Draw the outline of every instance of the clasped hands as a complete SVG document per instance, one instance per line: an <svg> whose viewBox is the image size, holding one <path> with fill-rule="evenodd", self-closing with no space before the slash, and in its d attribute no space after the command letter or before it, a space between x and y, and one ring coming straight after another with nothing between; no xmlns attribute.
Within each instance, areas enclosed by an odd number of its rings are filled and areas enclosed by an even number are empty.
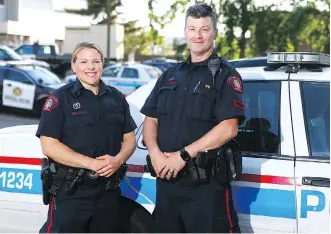
<svg viewBox="0 0 331 234"><path fill-rule="evenodd" d="M88 169L89 169L95 172L95 175L100 176L106 177L110 177L112 174L116 172L123 163L121 159L117 156L114 157L110 155L106 154L106 155L101 156L94 159Z"/></svg>
<svg viewBox="0 0 331 234"><path fill-rule="evenodd" d="M164 153L160 152L154 153L151 156L152 164L155 171L157 175L157 177L164 179L165 178L169 180L172 178L176 178L178 174L184 167L186 163L181 157L179 151L175 152L168 153L166 152Z"/></svg>

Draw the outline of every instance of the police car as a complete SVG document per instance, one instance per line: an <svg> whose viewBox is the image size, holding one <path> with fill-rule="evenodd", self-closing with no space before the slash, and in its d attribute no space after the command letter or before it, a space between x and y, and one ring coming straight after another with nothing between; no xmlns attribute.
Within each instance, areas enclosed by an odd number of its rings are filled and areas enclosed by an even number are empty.
<svg viewBox="0 0 331 234"><path fill-rule="evenodd" d="M240 221L240 226L243 232L316 233L330 233L330 197L329 193L330 181L329 169L330 159L330 56L310 53L273 53L268 55L268 67L242 68L237 69L244 81L244 95L246 120L239 128L237 139L244 151L243 166L243 174L240 181L233 182L233 197ZM48 207L41 204L40 158L44 157L42 153L39 140L35 135L37 125L11 127L0 130L0 231L9 232L37 232L45 220ZM138 127L135 131L137 139L137 149L128 161L129 169L121 185L122 194L121 227L123 231L140 232L149 232L152 221L151 215L155 202L155 180L145 169L147 151L142 142L143 116L139 111L155 84L155 80L143 86L127 97L133 117Z"/></svg>
<svg viewBox="0 0 331 234"><path fill-rule="evenodd" d="M57 76L48 70L39 66L35 66L30 63L15 61L17 62L7 62L0 65L0 96L1 94L0 106L23 109L31 111L36 114L39 115L42 106L47 97L56 89L62 86L63 84Z"/></svg>
<svg viewBox="0 0 331 234"><path fill-rule="evenodd" d="M107 85L115 87L125 95L128 95L134 91L141 86L147 83L152 79L156 79L163 73L160 69L156 67L142 64L137 64L126 63L122 64L118 64L110 66L104 68L103 73L101 78ZM68 76L64 78L65 83L74 82L76 78L75 74Z"/></svg>

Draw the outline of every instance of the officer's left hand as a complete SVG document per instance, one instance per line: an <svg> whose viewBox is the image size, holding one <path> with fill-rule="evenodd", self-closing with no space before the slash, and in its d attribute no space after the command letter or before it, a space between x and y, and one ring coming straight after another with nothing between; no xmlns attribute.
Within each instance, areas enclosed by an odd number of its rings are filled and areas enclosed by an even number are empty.
<svg viewBox="0 0 331 234"><path fill-rule="evenodd" d="M122 163L120 159L116 157L111 156L107 154L96 158L98 160L105 160L107 164L107 166L95 172L100 176L108 177L110 176L115 172L118 170Z"/></svg>
<svg viewBox="0 0 331 234"><path fill-rule="evenodd" d="M176 152L168 153L164 153L164 154L169 157L166 160L166 166L163 170L160 176L162 178L166 178L169 180L172 178L176 178L178 174L184 167L186 163L180 156L180 152L178 151ZM173 173L169 173L169 171L173 170Z"/></svg>

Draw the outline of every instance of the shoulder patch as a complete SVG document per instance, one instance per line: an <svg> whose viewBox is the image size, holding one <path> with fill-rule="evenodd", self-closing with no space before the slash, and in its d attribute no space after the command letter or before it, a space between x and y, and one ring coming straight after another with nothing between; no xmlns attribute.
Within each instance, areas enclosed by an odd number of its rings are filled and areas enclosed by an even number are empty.
<svg viewBox="0 0 331 234"><path fill-rule="evenodd" d="M240 78L237 76L229 76L227 80L227 84L231 86L236 92L242 93L243 91L243 85Z"/></svg>
<svg viewBox="0 0 331 234"><path fill-rule="evenodd" d="M42 108L42 111L46 111L50 112L55 109L55 108L59 106L59 102L58 97L57 97L53 95L52 95L48 97L45 102Z"/></svg>

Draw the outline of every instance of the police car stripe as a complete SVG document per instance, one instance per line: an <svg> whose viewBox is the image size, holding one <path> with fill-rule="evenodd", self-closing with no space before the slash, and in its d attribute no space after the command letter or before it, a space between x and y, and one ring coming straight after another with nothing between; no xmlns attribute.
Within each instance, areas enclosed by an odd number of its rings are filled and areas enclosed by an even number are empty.
<svg viewBox="0 0 331 234"><path fill-rule="evenodd" d="M236 183L232 185L234 204L239 214L256 215L270 217L277 217L291 219L296 219L295 194L294 189L287 189L288 185L284 185L284 187L276 189L276 188L253 187L245 182L240 185ZM8 156L0 156L0 163L6 165L1 168L2 182L0 185L0 191L12 193L17 193L41 195L41 190L40 169L26 169L40 164L40 158L28 158ZM127 197L143 205L154 205L156 198L155 189L156 191L156 182L154 178L147 178L143 176L143 166L137 165L129 165L130 172L125 180L121 184L122 195ZM269 183L281 185L290 183L291 179L286 177L265 175L259 175L243 174L243 180L255 183ZM2 186L6 176L6 186ZM6 167L12 164L12 168ZM18 165L24 168L17 168ZM9 184L9 178L12 178Z"/></svg>
<svg viewBox="0 0 331 234"><path fill-rule="evenodd" d="M288 185L294 185L294 178L288 177L279 176L267 175L263 175L251 174L243 173L241 179L239 180L244 182L263 183L269 184ZM0 163L13 164L35 165L41 165L41 159L39 158L28 158L22 157L4 156L0 156ZM128 165L128 171L131 172L144 173L144 167L140 165L135 165L132 164Z"/></svg>
<svg viewBox="0 0 331 234"><path fill-rule="evenodd" d="M116 82L114 86L117 87L115 86L126 87L133 87L137 88L141 86L142 86L142 84L132 83L126 83L122 82L124 83Z"/></svg>

